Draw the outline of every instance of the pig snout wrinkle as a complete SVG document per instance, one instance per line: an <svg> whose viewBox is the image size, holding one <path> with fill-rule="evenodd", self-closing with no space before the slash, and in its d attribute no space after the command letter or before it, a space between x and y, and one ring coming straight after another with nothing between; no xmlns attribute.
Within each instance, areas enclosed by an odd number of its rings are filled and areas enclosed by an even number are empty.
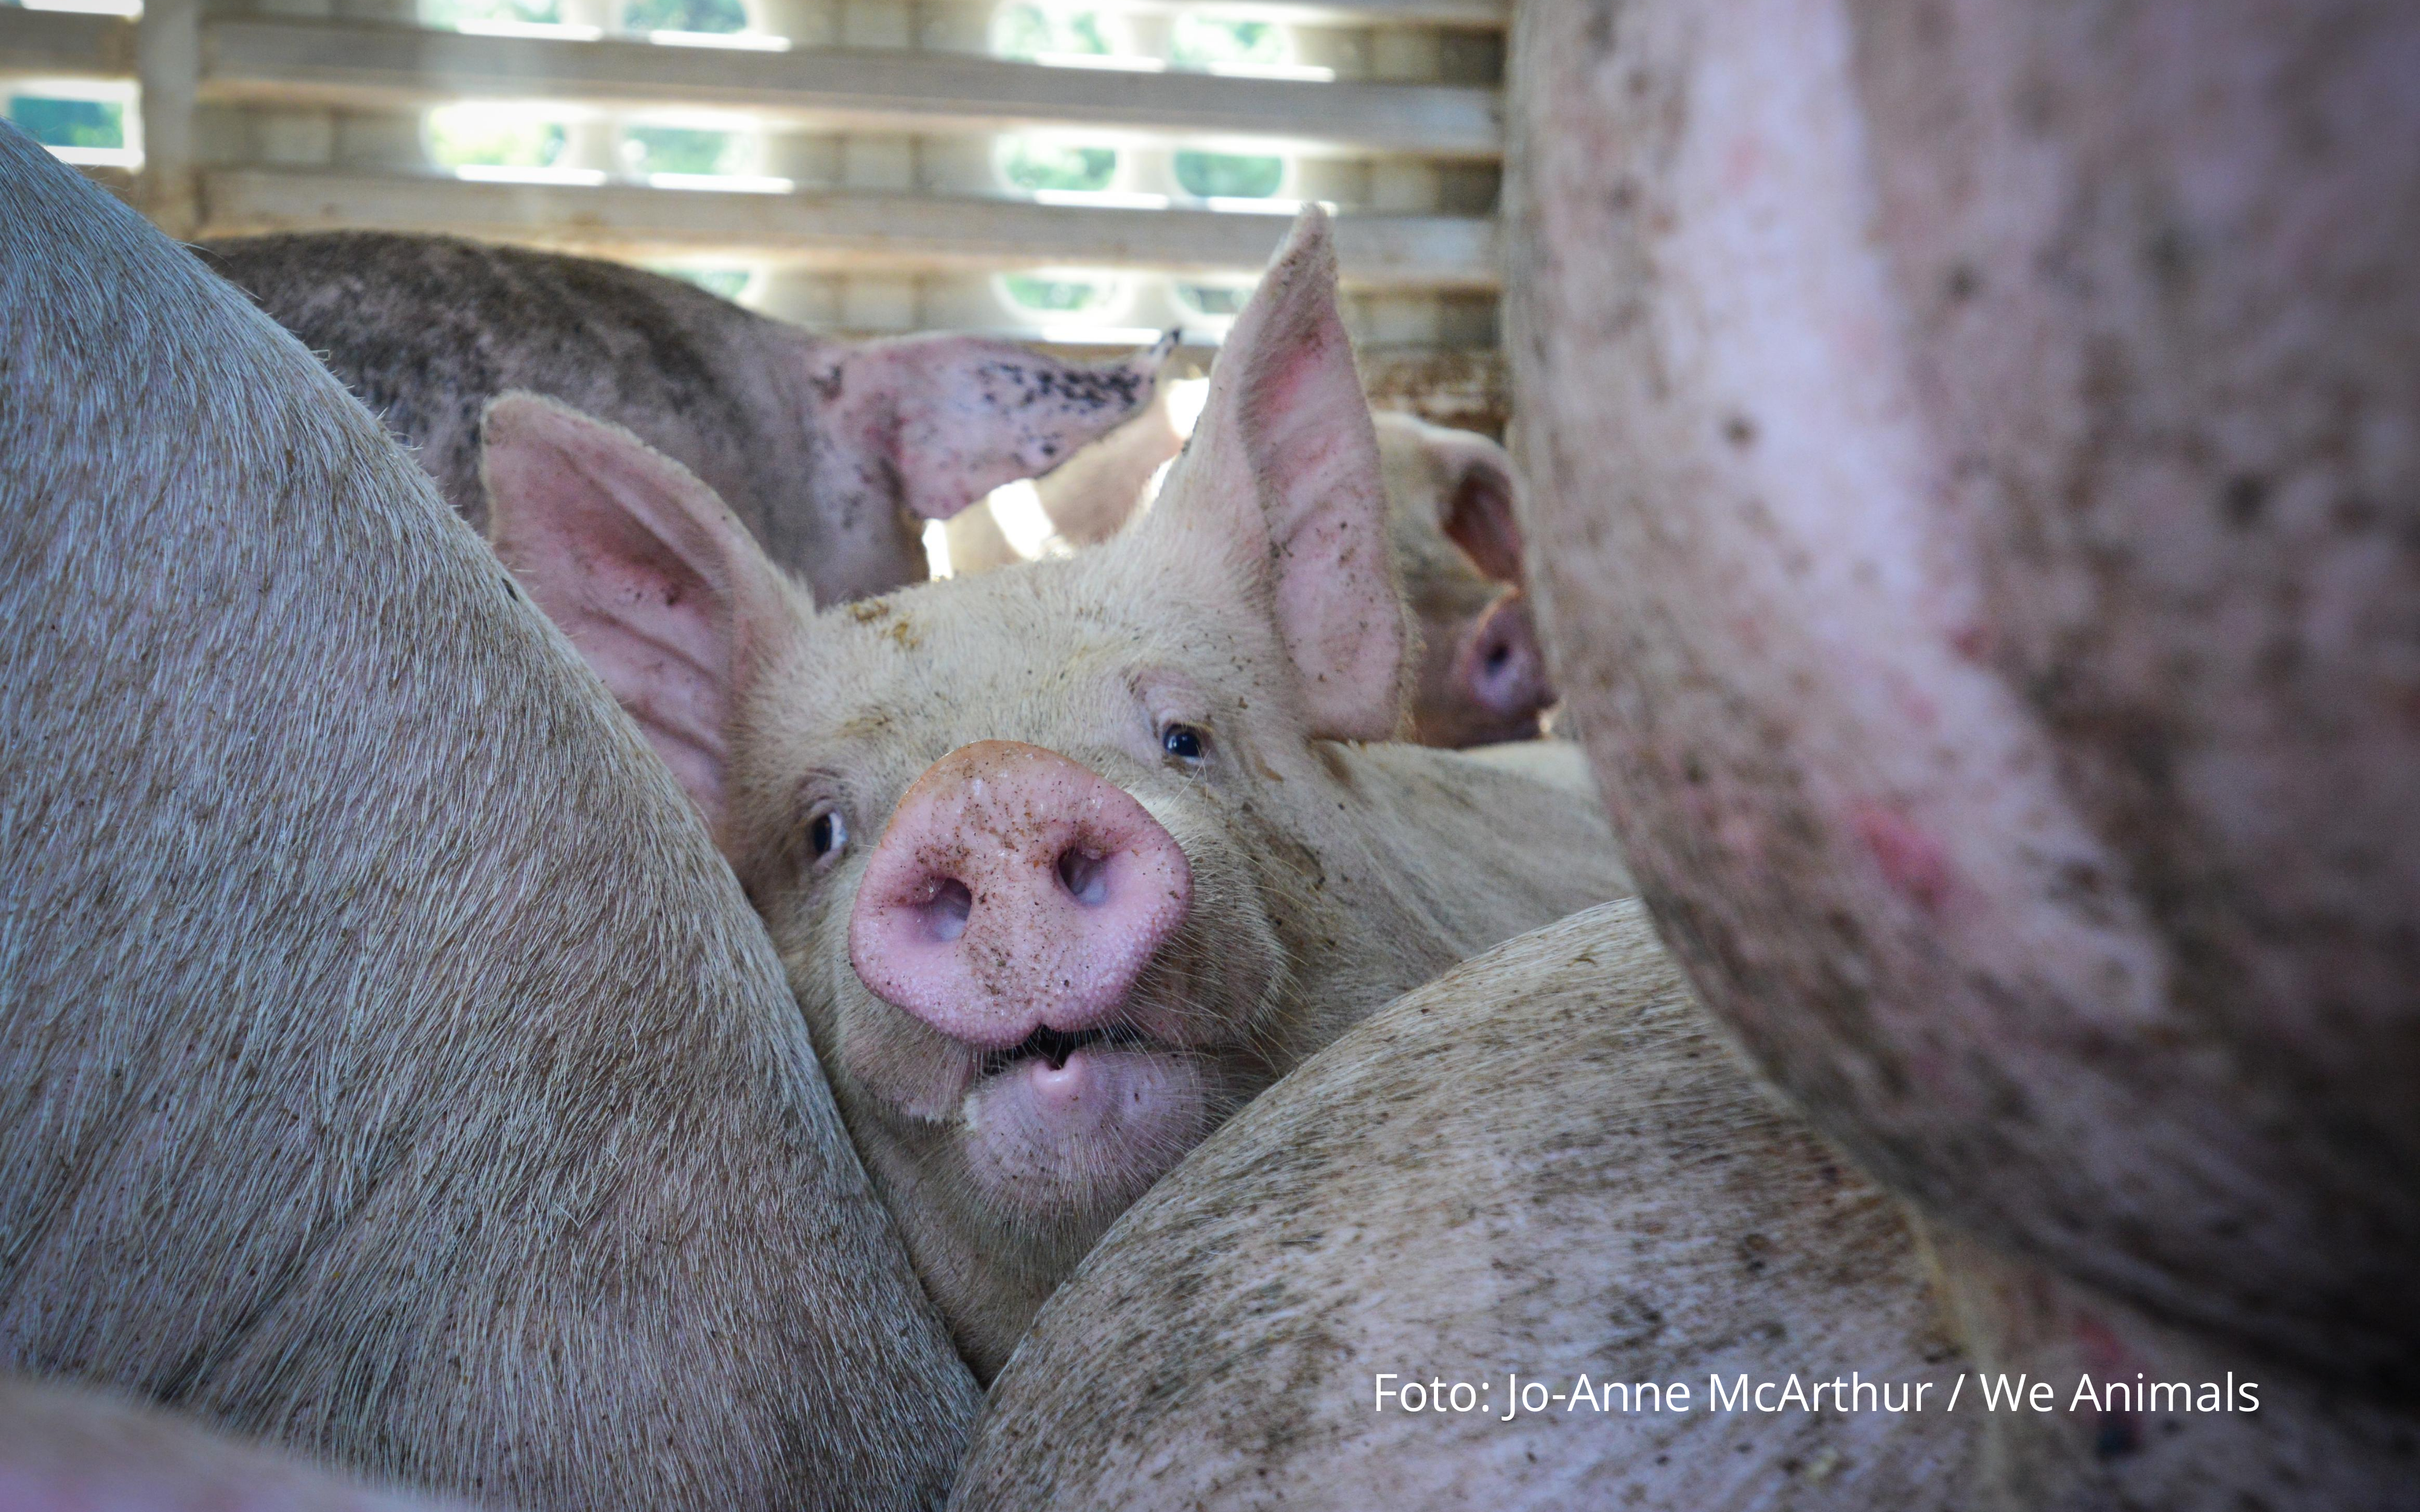
<svg viewBox="0 0 2420 1512"><path fill-rule="evenodd" d="M927 770L903 795L861 881L848 928L851 963L869 991L954 1040L994 1054L1034 1041L1089 1039L1121 1011L1142 968L1186 917L1192 894L1189 864L1176 841L1130 795L1079 764L1042 747L986 740L954 751Z"/></svg>

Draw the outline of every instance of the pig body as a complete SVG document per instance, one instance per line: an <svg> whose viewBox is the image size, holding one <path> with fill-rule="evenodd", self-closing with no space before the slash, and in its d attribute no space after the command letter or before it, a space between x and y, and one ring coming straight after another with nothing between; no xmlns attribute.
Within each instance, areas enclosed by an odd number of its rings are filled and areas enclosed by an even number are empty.
<svg viewBox="0 0 2420 1512"><path fill-rule="evenodd" d="M2052 13L1973 4L1921 28L1837 5L1703 30L1690 7L1646 7L1603 37L1564 17L1531 33L1518 325L1548 592L1575 704L1676 948L1761 1061L1873 1169L1962 1224L2147 1304L2383 1381L2420 1381L2420 1019L2408 990L2420 956L2420 733L2402 712L2420 687L2406 612L2420 586L2420 558L2395 542L2420 455L2420 281L2407 277L2420 191L2394 131L2346 128L2304 172L2303 119L2419 121L2420 21L2393 6L2151 8L2103 36ZM1608 334L1603 315L1640 286L1660 290L1650 313ZM1748 114L1693 108L1746 90Z"/></svg>
<svg viewBox="0 0 2420 1512"><path fill-rule="evenodd" d="M1480 956L1373 1014L1241 1113L1124 1215L1047 1305L993 1388L952 1504L965 1511L1121 1504L1726 1508L1983 1508L1990 1512L2119 1506L2407 1507L2415 1498L2407 1421L2273 1358L2255 1362L1947 1232L1926 1237L1739 1064L1633 901L1584 912Z"/></svg>
<svg viewBox="0 0 2420 1512"><path fill-rule="evenodd" d="M2420 184L2408 146L2420 130L2420 15L2367 3L2042 8L1965 1L1914 9L1858 4L1530 8L1515 40L1508 318L1549 641L1648 903L1711 1007L1827 1134L1983 1257L2065 1300L2008 1310L2020 1353L2083 1350L2095 1313L2154 1319L2209 1368L2292 1373L2407 1417L2420 1372L2420 1019L2410 986L2420 967ZM2245 1488L2292 1485L2300 1471L2239 1415L2233 1473ZM2171 1459L2139 1505L2223 1504L2226 1489Z"/></svg>
<svg viewBox="0 0 2420 1512"><path fill-rule="evenodd" d="M475 527L484 526L488 502L478 473L478 420L487 402L507 390L541 393L630 429L708 482L783 566L802 574L821 603L840 602L925 578L923 522L954 515L998 485L1047 471L1134 411L1152 393L1150 363L1088 369L1011 344L946 335L853 345L816 338L675 279L613 263L435 236L333 231L210 242L204 256L317 353L419 456L447 499Z"/></svg>
<svg viewBox="0 0 2420 1512"><path fill-rule="evenodd" d="M1508 943L1391 1004L1320 1053L1232 1121L1125 1214L1047 1306L993 1390L952 1504L968 1512L1076 1505L1772 1508L1962 1508L1984 1415L1945 1410L1963 1362L1942 1329L1901 1211L1764 1093L1726 1051L1635 901L1590 910ZM1854 1371L1912 1411L1838 1410L1730 1411L1709 1398L1709 1378L1762 1384L1769 1406L1794 1374L1805 1392ZM1404 1401L1434 1381L1468 1382L1470 1405ZM1514 1376L1563 1398L1522 1407Z"/></svg>
<svg viewBox="0 0 2420 1512"><path fill-rule="evenodd" d="M1282 254L1263 313L1232 338L1202 424L1157 507L1104 547L814 613L692 478L597 424L533 398L500 401L487 425L497 551L591 656L689 786L773 933L860 1143L965 1351L983 1372L995 1368L1041 1301L1122 1209L1245 1100L1362 1016L1461 958L1625 888L1602 816L1573 790L1455 753L1397 744L1404 629L1390 574L1377 450L1334 305L1325 224L1313 217ZM606 516L557 495L554 480L583 470L627 477L624 506Z"/></svg>
<svg viewBox="0 0 2420 1512"><path fill-rule="evenodd" d="M106 1383L377 1477L530 1508L896 1506L930 1500L948 1473L975 1396L853 1154L764 933L681 796L604 692L395 443L303 349L176 247L11 128L0 127L0 826L11 861L0 885L0 1033L10 1072L0 1112L0 1353L12 1370Z"/></svg>

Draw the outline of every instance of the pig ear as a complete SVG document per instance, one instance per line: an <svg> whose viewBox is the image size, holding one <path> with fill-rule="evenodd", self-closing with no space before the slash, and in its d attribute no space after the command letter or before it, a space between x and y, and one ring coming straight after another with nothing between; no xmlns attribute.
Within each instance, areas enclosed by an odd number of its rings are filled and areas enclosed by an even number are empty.
<svg viewBox="0 0 2420 1512"><path fill-rule="evenodd" d="M1304 208L1216 360L1201 421L1149 518L1167 518L1163 531L1214 532L1233 542L1271 591L1277 625L1301 685L1314 736L1384 740L1397 732L1406 631L1388 546L1386 501L1373 423L1335 301L1336 267L1326 217L1316 205Z"/></svg>
<svg viewBox="0 0 2420 1512"><path fill-rule="evenodd" d="M564 630L670 766L720 841L723 841L730 727L744 688L793 620L782 577L715 493L678 464L627 431L540 396L515 392L489 404L482 424L482 473L489 499L489 544L537 606Z"/></svg>
<svg viewBox="0 0 2420 1512"><path fill-rule="evenodd" d="M1175 344L1174 332L1124 363L1099 366L1071 363L1014 343L938 333L875 342L812 359L811 379L819 402L814 421L829 445L849 459L871 486L895 488L895 503L923 519L947 519L1001 485L1045 473L1140 410L1154 395L1158 371Z"/></svg>
<svg viewBox="0 0 2420 1512"><path fill-rule="evenodd" d="M1509 454L1499 445L1469 431L1431 431L1425 441L1446 482L1439 527L1470 559L1484 576L1515 584L1522 580L1522 537L1514 508L1514 481Z"/></svg>

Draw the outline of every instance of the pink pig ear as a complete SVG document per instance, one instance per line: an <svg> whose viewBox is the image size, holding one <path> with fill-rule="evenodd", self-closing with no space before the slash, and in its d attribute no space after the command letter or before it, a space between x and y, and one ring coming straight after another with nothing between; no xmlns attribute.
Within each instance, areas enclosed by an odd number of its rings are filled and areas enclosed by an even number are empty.
<svg viewBox="0 0 2420 1512"><path fill-rule="evenodd" d="M1388 544L1386 495L1373 420L1336 302L1336 262L1326 215L1315 204L1304 209L1231 332L1215 363L1201 420L1151 516L1171 532L1214 532L1233 543L1235 560L1266 578L1280 633L1296 672L1314 737L1374 740L1392 737L1401 719L1406 631Z"/></svg>
<svg viewBox="0 0 2420 1512"><path fill-rule="evenodd" d="M872 488L894 488L894 505L924 519L946 519L1004 484L1047 472L1140 410L1153 397L1157 372L1175 344L1174 332L1124 363L1099 366L1072 363L1009 342L939 333L872 342L829 356L819 347L809 373L818 402L814 421L829 446Z"/></svg>
<svg viewBox="0 0 2420 1512"><path fill-rule="evenodd" d="M1514 507L1515 485L1510 455L1503 447L1482 436L1465 431L1432 429L1423 438L1446 483L1439 526L1486 577L1513 584L1523 580L1522 536Z"/></svg>
<svg viewBox="0 0 2420 1512"><path fill-rule="evenodd" d="M490 501L489 535L493 549L537 606L563 629L662 756L721 841L724 836L730 728L745 685L794 621L783 578L715 493L678 464L623 429L537 395L514 392L493 400L482 419L482 471Z"/></svg>

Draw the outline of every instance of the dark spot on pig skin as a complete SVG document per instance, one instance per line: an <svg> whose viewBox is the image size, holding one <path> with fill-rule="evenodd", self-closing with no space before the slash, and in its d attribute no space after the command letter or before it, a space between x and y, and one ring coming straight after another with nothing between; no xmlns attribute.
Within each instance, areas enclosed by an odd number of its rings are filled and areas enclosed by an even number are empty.
<svg viewBox="0 0 2420 1512"><path fill-rule="evenodd" d="M1949 269L1944 280L1944 292L1952 303L1962 303L1975 297L1980 291L1981 280L1979 272L1971 265L1960 262Z"/></svg>
<svg viewBox="0 0 2420 1512"><path fill-rule="evenodd" d="M1590 51L1598 54L1609 54L1616 46L1619 16L1624 6L1621 0L1598 0L1590 8L1585 31L1586 40ZM1632 77L1635 93L1644 88L1644 84L1640 74L1635 70Z"/></svg>
<svg viewBox="0 0 2420 1512"><path fill-rule="evenodd" d="M985 365L984 376L1013 393L1013 406L1021 409L1047 403L1070 409L1092 411L1113 408L1122 410L1132 408L1146 375L1130 367L1094 368L1029 367L1020 363L1004 361Z"/></svg>
<svg viewBox="0 0 2420 1512"><path fill-rule="evenodd" d="M2261 523L2266 511L2270 489L2268 480L2257 474L2245 473L2231 477L2224 486L2221 502L2222 516L2229 526L2240 531L2250 531Z"/></svg>
<svg viewBox="0 0 2420 1512"><path fill-rule="evenodd" d="M2104 1412L2100 1414L2093 1453L2098 1459L2107 1461L2133 1454L2141 1447L2140 1427L2133 1414L2120 1412Z"/></svg>
<svg viewBox="0 0 2420 1512"><path fill-rule="evenodd" d="M2330 517L2335 528L2348 533L2358 533L2375 529L2380 519L2380 511L2370 501L2354 495L2338 500Z"/></svg>
<svg viewBox="0 0 2420 1512"><path fill-rule="evenodd" d="M1733 414L1725 420L1722 429L1725 440L1735 448L1745 449L1754 444L1758 435L1758 428L1753 418L1744 414Z"/></svg>
<svg viewBox="0 0 2420 1512"><path fill-rule="evenodd" d="M2184 230L2173 225L2160 227L2149 239L2144 250L2145 262L2164 295L2180 296L2189 292L2194 271L2190 244Z"/></svg>

